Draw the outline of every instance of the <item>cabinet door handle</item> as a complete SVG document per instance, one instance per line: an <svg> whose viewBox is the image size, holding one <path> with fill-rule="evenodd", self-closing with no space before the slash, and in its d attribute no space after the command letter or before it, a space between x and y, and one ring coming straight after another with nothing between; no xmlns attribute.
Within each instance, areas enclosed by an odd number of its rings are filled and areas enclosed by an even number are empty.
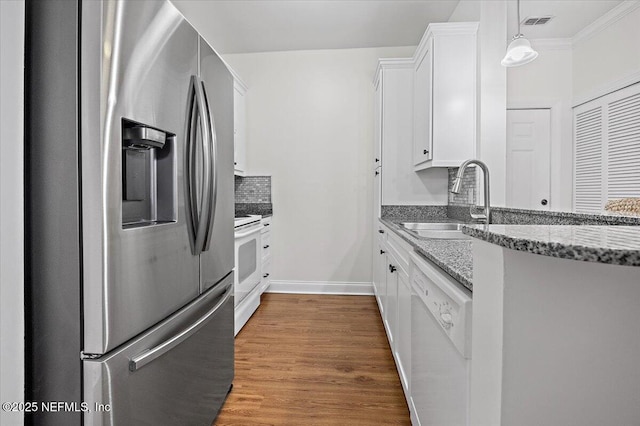
<svg viewBox="0 0 640 426"><path fill-rule="evenodd" d="M380 229L377 231L381 234L385 233L384 232L384 230Z"/></svg>
<svg viewBox="0 0 640 426"><path fill-rule="evenodd" d="M270 247L269 245L265 245L264 247L263 245L263 249L266 249Z"/></svg>
<svg viewBox="0 0 640 426"><path fill-rule="evenodd" d="M423 153L424 155L428 154L429 151L425 149L424 148Z"/></svg>
<svg viewBox="0 0 640 426"><path fill-rule="evenodd" d="M375 176L379 175L379 171L376 170L375 172Z"/></svg>
<svg viewBox="0 0 640 426"><path fill-rule="evenodd" d="M375 158L375 161L376 163L380 161L378 158Z"/></svg>
<svg viewBox="0 0 640 426"><path fill-rule="evenodd" d="M380 255L381 255L386 253L384 250L380 250Z"/></svg>
<svg viewBox="0 0 640 426"><path fill-rule="evenodd" d="M270 277L268 276L271 274L267 273L263 275L263 279L264 278Z"/></svg>
<svg viewBox="0 0 640 426"><path fill-rule="evenodd" d="M396 271L397 269L396 267L390 264L389 265L389 271L392 273Z"/></svg>
<svg viewBox="0 0 640 426"><path fill-rule="evenodd" d="M264 227L270 226L269 222L268 224L267 222L265 225L264 223Z"/></svg>

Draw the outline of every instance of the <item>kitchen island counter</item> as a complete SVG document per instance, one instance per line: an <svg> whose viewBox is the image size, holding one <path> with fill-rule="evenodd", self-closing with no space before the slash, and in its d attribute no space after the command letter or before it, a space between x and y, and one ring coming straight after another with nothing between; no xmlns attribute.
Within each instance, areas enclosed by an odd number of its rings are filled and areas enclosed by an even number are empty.
<svg viewBox="0 0 640 426"><path fill-rule="evenodd" d="M640 226L599 226L565 225L467 225L463 227L463 233L475 238L510 249L557 258L627 266L640 266Z"/></svg>

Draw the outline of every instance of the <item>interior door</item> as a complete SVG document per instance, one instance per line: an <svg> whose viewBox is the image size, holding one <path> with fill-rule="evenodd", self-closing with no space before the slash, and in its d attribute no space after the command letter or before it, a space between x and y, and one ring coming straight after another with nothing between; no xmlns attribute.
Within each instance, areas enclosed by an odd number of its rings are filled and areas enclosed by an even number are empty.
<svg viewBox="0 0 640 426"><path fill-rule="evenodd" d="M84 326L84 353L103 354L149 328L197 297L199 293L198 257L191 253L187 229L183 185L184 165L184 131L190 77L197 73L197 33L169 1L87 2L82 5L81 69L82 223Z"/></svg>
<svg viewBox="0 0 640 426"><path fill-rule="evenodd" d="M234 155L234 140L233 136L234 122L233 112L234 98L233 78L223 61L204 40L200 38L200 74L204 87L211 120L212 133L214 140L214 151L213 172L215 176L215 199L212 207L213 211L210 232L208 238L208 248L200 256L201 275L200 279L201 292L211 287L230 272L234 266L234 167L233 161Z"/></svg>
<svg viewBox="0 0 640 426"><path fill-rule="evenodd" d="M514 208L542 210L549 210L551 206L550 191L550 109L514 109L507 111L507 193L506 201L507 206Z"/></svg>

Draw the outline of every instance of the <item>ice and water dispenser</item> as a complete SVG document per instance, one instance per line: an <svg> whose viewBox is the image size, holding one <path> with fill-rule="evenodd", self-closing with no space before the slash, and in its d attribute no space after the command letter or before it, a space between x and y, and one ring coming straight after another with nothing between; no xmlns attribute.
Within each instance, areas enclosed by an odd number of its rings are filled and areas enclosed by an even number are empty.
<svg viewBox="0 0 640 426"><path fill-rule="evenodd" d="M163 130L127 119L122 119L122 222L123 228L128 228L176 222L177 186L176 153L176 135Z"/></svg>

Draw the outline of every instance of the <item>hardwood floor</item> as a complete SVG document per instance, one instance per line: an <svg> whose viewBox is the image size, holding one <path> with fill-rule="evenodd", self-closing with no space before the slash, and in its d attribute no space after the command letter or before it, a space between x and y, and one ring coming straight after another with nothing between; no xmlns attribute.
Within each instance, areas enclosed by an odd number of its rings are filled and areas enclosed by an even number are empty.
<svg viewBox="0 0 640 426"><path fill-rule="evenodd" d="M236 338L235 372L234 387L214 425L410 425L409 412L374 297L370 296L343 296L264 294L260 307Z"/></svg>

